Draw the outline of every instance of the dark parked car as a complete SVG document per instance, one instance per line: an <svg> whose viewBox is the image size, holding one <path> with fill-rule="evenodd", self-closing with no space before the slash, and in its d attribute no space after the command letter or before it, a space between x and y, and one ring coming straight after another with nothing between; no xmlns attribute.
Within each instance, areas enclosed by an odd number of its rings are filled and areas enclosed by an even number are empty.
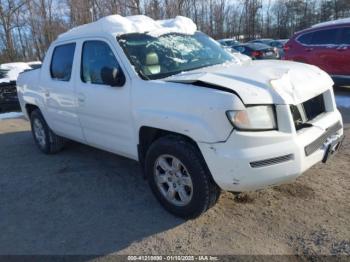
<svg viewBox="0 0 350 262"><path fill-rule="evenodd" d="M37 61L33 61L35 62L30 62L26 63L22 62L18 62L2 64L0 66L0 113L12 111L16 111L20 110L20 106L17 97L16 82L18 75L22 72L35 69L40 67L41 63Z"/></svg>
<svg viewBox="0 0 350 262"><path fill-rule="evenodd" d="M264 44L256 43L246 43L244 44L235 45L231 48L233 48L241 53L249 56L253 59L278 59L278 54L274 48L270 46Z"/></svg>
<svg viewBox="0 0 350 262"><path fill-rule="evenodd" d="M234 39L220 39L222 40L218 40L218 41L222 46L231 47L235 45L237 45L241 43Z"/></svg>
<svg viewBox="0 0 350 262"><path fill-rule="evenodd" d="M4 82L0 83L0 113L12 111L16 111L20 110L20 107L17 95L16 84L15 80L10 82Z"/></svg>
<svg viewBox="0 0 350 262"><path fill-rule="evenodd" d="M0 69L0 79L7 78L7 77L9 70L5 69Z"/></svg>
<svg viewBox="0 0 350 262"><path fill-rule="evenodd" d="M336 84L341 85L346 84L350 84L350 18L318 24L308 29L296 33L285 45L285 59L312 64L321 68L332 76Z"/></svg>
<svg viewBox="0 0 350 262"><path fill-rule="evenodd" d="M277 52L280 59L281 58L284 56L284 48L283 50L284 44L289 40L287 39L271 39L267 38L265 39L256 39L249 42L250 43L259 43L268 45L274 48L275 48L275 52Z"/></svg>
<svg viewBox="0 0 350 262"><path fill-rule="evenodd" d="M262 39L257 39L249 41L248 43L259 43L268 45L272 45L270 44L275 41L274 39L266 38L260 38Z"/></svg>
<svg viewBox="0 0 350 262"><path fill-rule="evenodd" d="M277 39L279 40L274 40L271 44L271 46L276 48L279 50L277 50L279 54L279 58L281 59L283 58L285 54L284 49L284 45L290 40L288 39Z"/></svg>

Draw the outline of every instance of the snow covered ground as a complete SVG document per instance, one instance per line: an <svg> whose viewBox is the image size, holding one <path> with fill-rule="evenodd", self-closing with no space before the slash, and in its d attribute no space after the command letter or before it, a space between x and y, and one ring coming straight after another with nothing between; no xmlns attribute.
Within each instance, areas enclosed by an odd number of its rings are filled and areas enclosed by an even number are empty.
<svg viewBox="0 0 350 262"><path fill-rule="evenodd" d="M21 112L10 112L8 113L4 113L0 114L0 121L6 119L18 118L23 116L23 113Z"/></svg>

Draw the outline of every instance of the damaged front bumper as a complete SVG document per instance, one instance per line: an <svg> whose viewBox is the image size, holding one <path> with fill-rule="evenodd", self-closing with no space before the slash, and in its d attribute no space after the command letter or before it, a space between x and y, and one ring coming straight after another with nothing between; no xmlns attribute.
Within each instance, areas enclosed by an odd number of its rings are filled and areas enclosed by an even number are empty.
<svg viewBox="0 0 350 262"><path fill-rule="evenodd" d="M214 180L223 190L236 192L240 192L261 189L266 187L285 183L294 179L317 163L328 159L329 155L338 149L343 136L342 121L340 112L336 111L326 113L312 123L312 126L298 131L290 132L273 131L261 132L244 132L234 131L226 142L212 144L202 143L198 143L200 149L212 174Z"/></svg>

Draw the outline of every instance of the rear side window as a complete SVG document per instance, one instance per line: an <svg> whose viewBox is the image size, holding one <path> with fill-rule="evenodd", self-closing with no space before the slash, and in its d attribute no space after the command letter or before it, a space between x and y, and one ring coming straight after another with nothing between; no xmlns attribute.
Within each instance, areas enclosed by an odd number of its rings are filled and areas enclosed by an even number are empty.
<svg viewBox="0 0 350 262"><path fill-rule="evenodd" d="M341 36L339 42L339 44L345 44L350 45L350 27L346 27L340 30L342 30L341 32Z"/></svg>
<svg viewBox="0 0 350 262"><path fill-rule="evenodd" d="M70 43L72 44L67 44L58 46L54 49L52 57L50 69L51 77L56 80L64 81L68 81L70 80L72 68L75 49L76 44L74 43Z"/></svg>
<svg viewBox="0 0 350 262"><path fill-rule="evenodd" d="M311 44L312 37L313 33L307 33L305 34L304 34L298 37L297 40L301 43L307 45Z"/></svg>
<svg viewBox="0 0 350 262"><path fill-rule="evenodd" d="M107 70L108 71L114 71L119 73L116 76L120 82L118 85L121 86L124 84L125 78L122 72L118 62L113 52L107 43L102 41L94 40L84 42L83 46L81 68L81 80L86 83L108 85L103 78L103 72Z"/></svg>
<svg viewBox="0 0 350 262"><path fill-rule="evenodd" d="M318 45L333 44L337 44L337 39L338 29L330 29L326 30L323 30L317 31L313 33L312 42L310 42L314 45Z"/></svg>

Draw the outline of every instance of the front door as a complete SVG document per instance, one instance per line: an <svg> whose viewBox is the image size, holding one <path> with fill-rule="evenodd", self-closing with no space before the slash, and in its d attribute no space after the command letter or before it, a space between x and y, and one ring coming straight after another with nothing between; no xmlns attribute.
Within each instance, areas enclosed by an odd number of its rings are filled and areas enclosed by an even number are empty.
<svg viewBox="0 0 350 262"><path fill-rule="evenodd" d="M124 72L119 62L113 47L107 40L101 39L92 39L90 40L85 40L79 43L81 60L80 73L76 80L76 94L78 105L78 111L79 117L84 134L88 144L116 153L136 159L137 153L136 142L134 136L131 111L130 90L130 80Z"/></svg>

